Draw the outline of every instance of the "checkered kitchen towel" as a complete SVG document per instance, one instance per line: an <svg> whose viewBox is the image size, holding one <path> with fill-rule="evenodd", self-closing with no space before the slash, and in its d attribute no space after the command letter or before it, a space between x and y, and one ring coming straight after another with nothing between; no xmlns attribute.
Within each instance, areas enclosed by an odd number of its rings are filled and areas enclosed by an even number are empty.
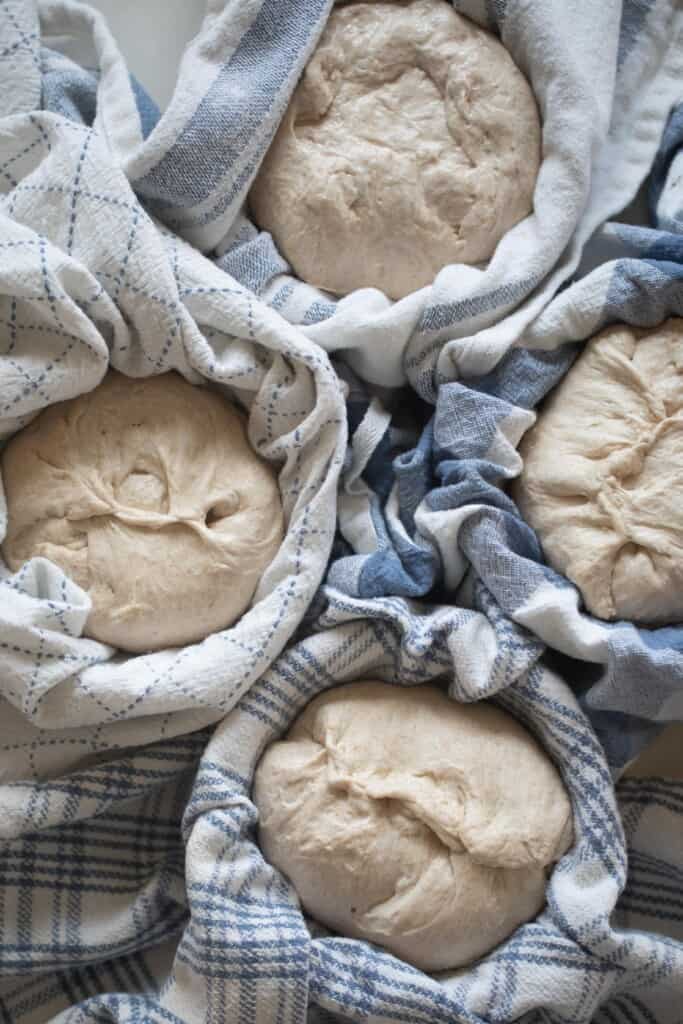
<svg viewBox="0 0 683 1024"><path fill-rule="evenodd" d="M40 3L40 24L31 0L0 2L0 295L6 332L1 381L6 436L43 405L94 386L109 360L129 374L179 367L192 381L208 377L249 407L252 436L280 463L289 516L289 539L262 590L246 636L234 632L172 656L121 660L78 636L87 609L82 595L42 562L1 583L0 1012L6 1021L675 1021L683 975L680 902L681 787L667 782L623 782L625 835L602 750L566 685L543 663L545 644L515 621L476 570L468 580L470 609L425 608L397 595L377 559L371 596L363 596L357 546L370 520L379 535L383 520L368 512L365 473L374 481L387 469L371 457L386 432L387 417L376 398L369 416L355 400L354 444L345 467L342 545L316 633L262 674L288 640L320 578L330 541L337 472L344 445L343 411L334 373L314 342L339 329L341 347L355 349L354 364L372 377L373 350L387 360L385 383L398 383L405 367L424 395L433 399L434 367L448 381L459 372L479 375L477 386L450 384L480 397L482 454L473 441L473 400L463 402L459 441L443 404L443 461L430 439L430 411L418 403L405 421L393 412L389 445L404 451L421 444L428 470L439 463L443 504L429 508L419 460L405 481L412 514L393 523L415 538L419 563L407 565L404 585L453 591L465 568L456 556L459 517L473 525L472 488L486 515L503 503L497 473L512 465L529 409L564 365L541 349L520 349L494 368L515 336L575 266L583 240L636 186L651 158L670 99L677 5L660 2L591 5L590 16L557 3L487 4L492 20L541 89L543 66L562 74L566 103L548 119L546 219L532 218L527 248L510 245L482 277L479 271L453 282L448 271L424 308L435 311L431 326L416 328L423 305L397 326L394 310L375 294L342 305L316 327L289 326L171 232L178 231L207 251L251 230L237 216L242 196L330 4L212 2L201 38L189 49L169 115L157 122L154 109L129 78L100 18L71 2ZM289 887L263 863L254 844L249 775L261 744L280 731L304 700L331 683L370 673L413 685L439 676L465 701L495 695L535 730L562 767L576 807L577 845L557 867L546 912L476 967L448 978L428 978L369 947L317 933L311 938ZM196 730L237 704L202 755L207 735ZM499 332L487 328L523 298L518 320L508 316ZM551 212L566 185L566 221ZM461 10L483 19L483 4L462 2ZM132 189L167 227L151 220Z"/></svg>
<svg viewBox="0 0 683 1024"><path fill-rule="evenodd" d="M110 365L134 378L176 369L193 383L210 382L249 411L249 433L256 449L277 468L288 527L281 549L261 581L251 609L233 627L185 648L131 658L80 635L90 607L87 596L51 563L37 558L12 575L0 564L0 749L4 749L1 778L43 778L107 749L153 741L198 728L221 717L281 651L299 623L324 574L334 531L337 479L346 445L343 395L326 354L196 250L151 219L134 194L125 172L126 154L134 152L153 113L132 83L102 20L76 4L41 4L39 25L32 3L0 2L0 297L0 440L23 427L41 408L96 387ZM55 49L56 42L100 67L95 83ZM0 540L5 530L4 500L0 499Z"/></svg>
<svg viewBox="0 0 683 1024"><path fill-rule="evenodd" d="M543 115L543 162L536 189L534 214L506 234L486 269L456 265L442 270L432 285L394 304L375 289L361 289L339 300L294 278L270 236L252 225L243 203L303 67L322 30L334 0L210 0L202 28L185 53L171 105L161 120L113 60L101 22L75 3L40 2L42 40L52 75L43 74L44 104L91 119L96 105L136 192L155 216L203 251L326 350L343 352L361 378L392 387L409 379L418 393L434 401L437 383L490 370L576 269L584 244L595 228L630 202L651 165L666 117L680 96L683 73L683 13L677 0L603 0L598 4L543 0L523 4L506 0L453 0L457 10L498 34L532 84ZM21 13L25 43L15 32L11 60L28 60L39 29L29 13ZM30 10L36 0L6 0L4 9ZM139 117L133 122L127 117L132 99L138 100ZM70 83L66 84L67 65L73 60Z"/></svg>
<svg viewBox="0 0 683 1024"><path fill-rule="evenodd" d="M361 289L339 300L296 279L268 233L258 231L240 207L274 127L272 102L285 103L278 35L294 10L307 6L310 25L323 19L329 3L287 3L288 15L272 29L268 3L243 5L251 11L259 8L225 72L207 94L202 82L192 86L192 57L189 52L173 109L183 128L162 164L145 163L137 183L162 218L203 248L218 247L219 263L329 351L342 351L361 378L390 387L408 380L423 397L434 400L438 383L490 371L576 268L584 243L598 226L629 203L650 166L669 110L680 97L683 74L683 11L677 0L608 0L569 4L562 0L452 0L456 9L497 33L533 86L543 117L543 161L536 188L534 214L506 234L486 268L457 265L442 269L432 285L394 303L374 289ZM182 183L194 170L194 140L209 140L222 147L219 162L223 176L216 192L216 163L212 147L210 165L190 193ZM293 60L300 28L293 20L287 31ZM232 87L238 66L247 68L239 91ZM212 138L214 125L221 124L221 143Z"/></svg>
<svg viewBox="0 0 683 1024"><path fill-rule="evenodd" d="M0 822L3 836L18 835L4 846L0 931L11 938L0 949L0 1008L4 1020L32 1024L47 1020L82 1024L105 1021L204 1024L297 1024L342 1021L415 1024L679 1024L683 965L683 917L679 901L683 867L683 784L650 779L625 782L617 801L603 750L569 688L520 641L523 631L504 618L445 606L425 609L397 597L366 602L334 596L313 635L290 648L250 690L216 729L193 776L201 743L198 736L166 742L38 787L17 784L0 790L16 809L13 823ZM562 771L574 808L575 843L550 876L545 910L475 965L455 972L430 977L366 943L335 937L303 917L295 894L284 878L264 862L255 842L256 812L249 795L254 766L266 743L280 735L307 701L330 685L365 677L412 685L443 678L454 700L495 699L536 733Z"/></svg>
<svg viewBox="0 0 683 1024"><path fill-rule="evenodd" d="M612 768L618 773L663 723L683 719L683 625L642 630L627 622L606 623L583 612L576 588L545 565L538 540L502 487L522 469L516 445L535 418L534 408L573 363L582 342L610 322L621 321L643 327L655 326L671 315L683 316L683 105L672 112L647 186L653 228L608 222L587 246L579 278L550 303L521 339L489 373L467 376L441 386L433 413L414 401L406 395L392 396L385 403L351 379L348 408L352 456L345 467L339 501L340 537L327 579L331 586L355 597L446 595L449 600L481 607L475 582L481 581L498 611L526 629L521 635L532 650L542 640L566 679L574 686L605 745Z"/></svg>

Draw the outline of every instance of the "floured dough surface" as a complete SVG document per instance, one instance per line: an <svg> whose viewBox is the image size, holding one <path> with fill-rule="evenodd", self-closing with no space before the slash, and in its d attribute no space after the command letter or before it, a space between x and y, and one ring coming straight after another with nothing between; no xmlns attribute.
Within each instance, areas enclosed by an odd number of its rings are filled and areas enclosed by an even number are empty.
<svg viewBox="0 0 683 1024"><path fill-rule="evenodd" d="M442 267L456 262L475 263L487 260L505 232L531 212L540 156L540 125L537 107L529 85L497 38L455 12L447 0L413 0L402 2L353 3L333 9L320 42L303 75L250 193L251 210L261 228L268 230L301 279L339 294L374 285L395 300L430 283Z"/></svg>
<svg viewBox="0 0 683 1024"><path fill-rule="evenodd" d="M622 325L612 325L594 337L541 410L537 422L520 446L524 467L514 493L523 516L537 532L550 565L578 585L587 610L605 620L624 619L651 625L683 621L683 320L673 317L654 330L641 330Z"/></svg>
<svg viewBox="0 0 683 1024"><path fill-rule="evenodd" d="M138 381L111 371L93 392L50 407L10 441L2 455L2 474L8 502L8 529L2 552L7 563L15 572L30 557L43 556L59 566L92 597L92 610L85 625L88 636L135 653L191 643L230 625L247 609L262 574L279 547L283 533L283 517L276 475L253 451L247 438L245 417L217 393L192 386L174 372Z"/></svg>
<svg viewBox="0 0 683 1024"><path fill-rule="evenodd" d="M260 815L260 841L265 857L291 880L306 911L339 934L373 941L421 969L436 971L464 965L487 952L543 907L548 867L566 851L572 836L571 806L555 767L528 732L512 717L491 704L458 705L433 686L399 687L367 680L335 688L312 700L284 739L267 748L255 774L254 799Z"/></svg>

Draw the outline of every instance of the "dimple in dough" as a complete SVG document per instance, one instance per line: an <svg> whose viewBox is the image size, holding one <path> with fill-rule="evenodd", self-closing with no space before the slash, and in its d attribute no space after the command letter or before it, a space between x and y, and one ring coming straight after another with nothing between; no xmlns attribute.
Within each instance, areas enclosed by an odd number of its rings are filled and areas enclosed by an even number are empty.
<svg viewBox="0 0 683 1024"><path fill-rule="evenodd" d="M596 335L542 408L537 422L519 448L525 465L513 492L522 514L539 535L548 564L577 584L587 610L605 620L624 619L652 626L683 621L683 319L671 318L652 331L619 324L611 326Z"/></svg>
<svg viewBox="0 0 683 1024"><path fill-rule="evenodd" d="M423 970L438 971L467 964L505 939L517 926L535 916L544 903L548 867L566 851L573 835L570 803L556 769L529 733L510 715L490 704L460 705L432 686L403 687L365 680L335 688L312 700L283 740L268 747L256 770L253 795L260 819L259 841L265 857L291 880L306 911L339 934L373 941Z"/></svg>
<svg viewBox="0 0 683 1024"><path fill-rule="evenodd" d="M283 515L276 475L249 445L244 416L215 392L192 386L175 372L144 379L130 379L111 370L95 391L51 406L8 443L1 460L8 507L8 528L2 551L8 566L16 572L29 557L43 556L62 568L93 600L87 621L85 635L134 653L191 643L234 623L250 603L261 576L277 552L283 533Z"/></svg>
<svg viewBox="0 0 683 1024"><path fill-rule="evenodd" d="M473 264L488 260L504 233L530 213L540 160L540 121L532 90L502 44L492 35L455 12L446 0L413 0L409 2L353 3L333 10L319 44L302 77L250 193L251 208L259 227L269 231L300 279L342 295L357 288L374 286L396 300L430 283L442 267L457 262Z"/></svg>

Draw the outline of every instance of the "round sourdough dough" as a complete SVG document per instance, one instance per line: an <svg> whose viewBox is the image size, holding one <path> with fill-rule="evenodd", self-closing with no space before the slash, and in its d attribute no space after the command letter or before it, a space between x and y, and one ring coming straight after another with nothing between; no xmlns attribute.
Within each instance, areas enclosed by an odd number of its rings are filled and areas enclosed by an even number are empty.
<svg viewBox="0 0 683 1024"><path fill-rule="evenodd" d="M2 474L8 503L8 528L2 551L8 566L15 571L29 558L41 555L59 566L89 594L93 604L84 630L88 636L135 653L191 643L232 624L248 607L261 576L278 549L283 533L283 517L277 481L272 469L255 454L247 440L244 416L215 392L192 386L176 373L136 380L111 371L94 391L48 408L9 442L2 456Z"/></svg>
<svg viewBox="0 0 683 1024"><path fill-rule="evenodd" d="M413 0L409 2L354 3L333 10L318 47L304 72L250 194L251 208L257 223L271 234L300 279L339 294L372 285L396 300L430 283L441 268L454 262L477 263L488 259L505 232L531 212L540 158L540 124L536 103L528 83L498 39L455 12L446 0Z"/></svg>
<svg viewBox="0 0 683 1024"><path fill-rule="evenodd" d="M589 611L602 619L624 619L651 625L683 621L683 320L675 318L650 331L616 324L597 334L544 405L536 423L519 448L525 466L513 492L523 516L537 532L549 564L576 584Z"/></svg>
<svg viewBox="0 0 683 1024"><path fill-rule="evenodd" d="M567 850L572 834L571 806L556 769L532 737L514 718L491 704L459 705L433 686L402 687L367 680L331 689L309 703L284 740L268 747L256 770L253 796L260 816L260 844L266 858L290 878L306 911L339 934L371 940L423 970L436 971L462 966L487 952L543 907L547 868Z"/></svg>

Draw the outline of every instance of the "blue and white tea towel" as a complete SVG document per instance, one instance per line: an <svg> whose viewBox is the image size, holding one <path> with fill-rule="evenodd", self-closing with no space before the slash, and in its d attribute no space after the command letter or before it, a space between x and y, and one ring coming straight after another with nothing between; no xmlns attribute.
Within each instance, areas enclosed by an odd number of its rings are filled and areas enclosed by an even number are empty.
<svg viewBox="0 0 683 1024"><path fill-rule="evenodd" d="M251 184L301 72L324 27L333 0L210 0L202 27L182 58L176 91L160 121L122 68L100 18L75 2L14 0L4 5L13 106L37 89L23 78L40 58L40 41L51 52L51 74L43 77L44 106L96 119L147 210L204 252L327 351L343 352L361 378L391 387L409 380L417 391L433 401L438 383L490 370L575 271L585 242L597 227L629 203L650 168L668 112L680 97L683 74L683 13L677 0L603 0L598 4L567 4L563 1L454 0L455 9L497 33L533 86L543 118L543 161L537 183L533 214L506 234L486 267L455 265L442 269L432 285L393 304L375 289L361 289L340 300L296 279L271 238L251 224L245 204ZM69 83L63 61L76 59ZM128 114L136 101L140 115L132 120ZM57 64L62 58L61 86Z"/></svg>
<svg viewBox="0 0 683 1024"><path fill-rule="evenodd" d="M333 597L314 634L290 648L248 692L213 733L192 782L198 737L158 744L33 791L15 787L24 808L14 824L23 834L5 847L0 930L16 939L0 951L0 1009L12 1024L163 1021L192 1024L304 1024L308 1021L353 1021L377 1024L567 1024L676 1024L683 979L682 914L674 892L683 872L683 848L674 841L683 827L683 785L651 780L629 780L620 793L626 836L603 750L567 685L515 642L521 631L502 619L494 623L478 612L438 606L427 611L398 598L367 602ZM534 731L560 768L574 807L575 843L550 876L545 910L472 967L435 976L426 975L367 943L335 937L303 917L293 888L264 861L255 842L257 815L249 796L254 767L266 743L279 736L309 699L329 686L370 676L408 685L444 679L454 700L472 701L491 696ZM626 881L627 852L636 869ZM665 823L665 842L656 840Z"/></svg>
<svg viewBox="0 0 683 1024"><path fill-rule="evenodd" d="M483 609L475 582L480 580L498 612L524 628L521 637L533 650L540 640L577 692L605 744L612 767L619 772L663 723L683 719L683 624L648 630L626 622L606 623L585 613L576 588L544 564L541 547L504 488L523 466L516 446L535 418L534 409L570 366L584 340L614 320L651 328L672 315L683 316L683 196L679 154L683 153L683 105L672 112L651 177L649 196L656 227L608 223L592 239L584 255L584 275L558 295L490 373L470 375L441 386L431 417L415 401L412 434L355 380L349 392L350 457L343 473L339 505L340 540L327 579L331 586L356 597L448 595L449 600ZM406 398L389 400L406 421Z"/></svg>
<svg viewBox="0 0 683 1024"><path fill-rule="evenodd" d="M296 279L268 233L258 231L244 211L237 215L257 167L251 154L262 155L273 133L272 110L280 109L282 72L294 57L281 53L278 70L268 60L261 71L255 64L253 42L268 37L269 4L262 3L232 60L246 62L245 93L231 89L230 64L208 95L199 84L190 103L180 91L170 109L179 131L167 158L135 184L154 200L158 214L204 249L217 246L220 264L329 351L342 352L358 375L376 384L394 387L407 379L422 396L434 401L438 383L489 372L576 269L585 242L598 226L629 203L650 168L668 112L681 95L683 75L683 10L675 0L603 0L599 3L568 4L563 0L536 0L531 4L506 0L453 0L455 9L497 33L533 86L543 118L543 160L536 187L533 214L506 234L486 267L455 265L442 269L431 286L393 303L375 289L361 289L339 300ZM190 139L208 140L220 123L224 145L216 161L224 175L219 195L201 203L208 186L201 183L195 193L181 187L194 161ZM325 16L318 2L292 4L304 24L312 26ZM245 133L245 107L257 112ZM307 42L311 37L291 26Z"/></svg>
<svg viewBox="0 0 683 1024"><path fill-rule="evenodd" d="M683 954L681 908L683 801L680 782L625 779L615 800L612 780L657 722L681 716L680 630L644 631L598 623L579 612L576 590L544 567L538 544L501 488L521 468L516 447L540 399L569 366L581 341L610 318L650 324L681 308L679 114L672 116L653 170L654 230L607 226L582 253L590 233L631 199L653 160L662 128L683 82L680 4L673 0L607 0L600 4L457 0L456 8L497 30L533 83L545 114L544 161L534 215L507 235L488 268L446 268L432 287L393 305L377 292L357 292L338 303L287 276L286 264L241 210L250 182L331 6L331 0L211 0L201 33L186 52L172 105L162 118L129 75L101 17L72 0L3 0L0 13L0 427L6 438L46 405L96 386L110 363L133 377L176 368L194 382L209 381L245 406L254 443L278 466L288 520L287 538L248 615L236 627L182 650L129 659L81 636L87 598L48 562L34 562L16 576L0 573L0 1012L7 1024L120 1022L278 1024L343 1021L469 1024L680 1024ZM529 725L557 760L573 797L577 842L551 877L547 910L479 964L449 977L431 978L366 945L310 931L286 882L264 863L255 845L249 778L261 748L319 689L369 673L409 685L442 678L458 701L494 696ZM336 375L323 349L344 351L360 377L388 386L410 380L420 396L368 394L346 367ZM318 592L298 643L283 654L324 576L334 534L337 484L344 460L338 536L325 588ZM204 727L224 717L212 738Z"/></svg>
<svg viewBox="0 0 683 1024"><path fill-rule="evenodd" d="M82 636L90 599L50 562L36 558L13 575L0 564L0 750L4 750L2 777L40 778L99 751L161 739L217 721L277 656L296 629L324 574L334 533L337 480L346 446L344 403L340 385L325 353L192 247L152 219L134 194L124 170L125 154L134 148L142 117L126 69L100 18L92 17L90 36L82 33L90 15L78 4L45 4L40 8L42 41L66 40L100 65L99 89L94 93L51 52L40 52L33 4L0 4L0 181L0 440L8 438L48 405L94 388L111 366L134 378L176 369L193 383L210 383L248 411L250 440L278 472L288 531L279 552L262 579L250 610L232 627L191 646L132 658ZM86 108L90 96L93 123L72 119ZM110 90L116 105L99 107L100 92ZM0 542L5 531L4 499L0 498Z"/></svg>

